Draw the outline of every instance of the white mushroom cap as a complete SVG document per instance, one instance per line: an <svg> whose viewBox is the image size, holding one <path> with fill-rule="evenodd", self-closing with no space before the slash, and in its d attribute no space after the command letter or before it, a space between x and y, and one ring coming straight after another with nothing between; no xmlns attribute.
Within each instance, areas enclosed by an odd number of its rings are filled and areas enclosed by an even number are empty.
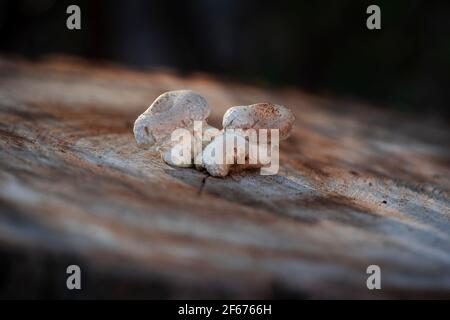
<svg viewBox="0 0 450 320"><path fill-rule="evenodd" d="M210 114L210 110L205 99L196 92L189 90L179 90L167 92L159 96L145 112L138 117L134 124L134 133L136 141L140 145L152 145L163 146L170 143L170 138L173 131L178 128L183 128L192 129L194 121L204 121L206 126L206 120Z"/></svg>
<svg viewBox="0 0 450 320"><path fill-rule="evenodd" d="M242 129L277 129L279 130L279 139L283 140L289 137L295 118L292 112L286 107L269 103L258 103L247 106L236 106L228 109L223 118L223 128Z"/></svg>

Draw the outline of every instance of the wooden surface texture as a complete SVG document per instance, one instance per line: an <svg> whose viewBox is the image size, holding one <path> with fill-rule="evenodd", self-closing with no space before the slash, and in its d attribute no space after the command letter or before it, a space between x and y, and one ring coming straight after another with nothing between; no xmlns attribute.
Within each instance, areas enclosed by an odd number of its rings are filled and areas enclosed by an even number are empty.
<svg viewBox="0 0 450 320"><path fill-rule="evenodd" d="M246 298L385 298L450 297L450 133L447 125L376 108L356 102L329 99L308 94L293 88L272 89L225 81L206 75L179 76L169 72L143 72L67 58L56 58L35 62L0 58L0 258L1 268L0 297ZM245 172L220 179L192 169L172 168L161 161L158 152L137 147L132 130L134 120L163 92L176 89L192 89L205 96L212 110L211 122L220 127L222 115L230 106L266 102L286 105L294 111L296 121L292 136L282 144L279 175L262 176L255 172ZM83 270L83 290L74 293L65 289L66 267L77 263ZM382 290L368 290L366 268L373 263L381 267Z"/></svg>

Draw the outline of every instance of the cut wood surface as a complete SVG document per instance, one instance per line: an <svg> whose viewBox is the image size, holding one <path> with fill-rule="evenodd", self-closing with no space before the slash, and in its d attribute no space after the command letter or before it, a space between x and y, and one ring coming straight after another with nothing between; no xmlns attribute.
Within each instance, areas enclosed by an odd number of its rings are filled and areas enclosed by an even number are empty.
<svg viewBox="0 0 450 320"><path fill-rule="evenodd" d="M308 94L293 88L272 89L225 81L202 74L183 77L169 72L141 72L69 58L53 58L35 62L2 58L0 64L0 297L132 298L450 298L450 133L447 125L376 108L360 103L329 99ZM266 102L287 105L297 116L292 136L281 144L280 170L277 175L263 176L256 172L246 172L216 179L193 169L173 168L163 163L155 150L138 148L132 130L134 120L164 91L192 88L206 98L212 110L211 123L220 127L223 114L231 106ZM78 264L82 271L82 291L66 290L66 266ZM378 265L381 269L381 290L367 290L368 265Z"/></svg>

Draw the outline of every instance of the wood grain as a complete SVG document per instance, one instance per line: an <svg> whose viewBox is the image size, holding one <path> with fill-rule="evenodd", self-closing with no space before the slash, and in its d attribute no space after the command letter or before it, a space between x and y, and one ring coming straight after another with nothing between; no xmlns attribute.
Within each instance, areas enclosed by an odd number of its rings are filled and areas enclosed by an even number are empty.
<svg viewBox="0 0 450 320"><path fill-rule="evenodd" d="M1 58L0 63L0 297L102 298L450 298L450 133L447 125L378 109L361 103L322 98L291 88L271 89L224 81L202 74L183 77L167 72L141 72L69 58L51 58L37 63ZM286 105L294 111L296 119L292 137L281 144L281 167L278 176L261 176L256 172L235 174L222 180L191 169L175 169L164 164L155 150L137 148L132 132L133 121L163 91L191 88L204 96L212 109L212 124L219 126L225 110L231 106L267 102ZM83 290L76 292L65 290L66 268L70 264L80 264L83 274ZM368 290L366 268L372 264L380 265L382 273L382 290Z"/></svg>

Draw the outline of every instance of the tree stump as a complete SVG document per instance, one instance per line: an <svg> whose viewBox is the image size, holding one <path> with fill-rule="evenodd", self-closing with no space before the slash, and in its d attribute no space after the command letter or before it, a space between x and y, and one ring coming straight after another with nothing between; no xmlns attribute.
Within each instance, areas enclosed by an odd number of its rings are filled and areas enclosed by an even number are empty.
<svg viewBox="0 0 450 320"><path fill-rule="evenodd" d="M183 77L167 72L142 72L70 58L54 57L37 62L0 58L0 296L35 298L409 298L450 298L450 133L446 124L378 109L362 103L335 100L312 95L292 88L264 88L220 80L202 73ZM211 123L220 127L222 115L230 106L269 102L285 105L293 110L296 120L292 136L281 144L279 174L263 177L257 172L244 172L220 179L192 169L173 168L162 162L158 152L137 147L132 130L134 120L164 91L190 88L205 96L212 110ZM66 268L74 263L82 269L82 290L68 290ZM381 268L381 290L369 290L366 283L370 264Z"/></svg>

